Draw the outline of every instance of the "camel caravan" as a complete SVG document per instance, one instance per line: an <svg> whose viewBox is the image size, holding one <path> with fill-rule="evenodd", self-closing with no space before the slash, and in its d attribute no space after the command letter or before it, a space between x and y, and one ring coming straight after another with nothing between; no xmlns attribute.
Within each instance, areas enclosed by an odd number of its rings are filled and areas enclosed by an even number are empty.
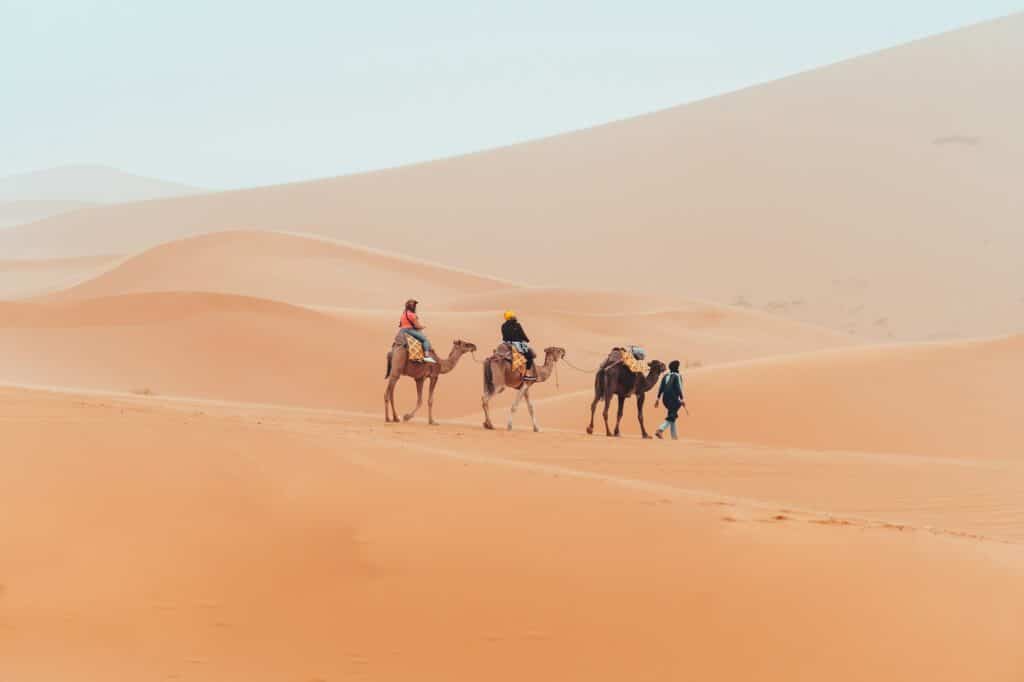
<svg viewBox="0 0 1024 682"><path fill-rule="evenodd" d="M637 346L614 347L596 371L590 423L585 431L593 435L595 411L599 402L604 401L603 416L606 436L619 438L625 400L635 395L639 423L643 439L651 438L644 423L643 411L647 393L659 385L655 408L663 400L667 413L666 419L654 433L660 439L664 431L670 429L673 440L677 438L676 419L680 408L685 408L678 360L667 365L658 360L647 360L645 350ZM534 431L541 432L529 393L533 385L547 381L555 372L557 363L566 358L566 349L558 347L545 348L543 363L538 366L528 337L514 312L506 311L501 329L502 341L487 359L482 360L484 429L495 429L490 412L490 400L508 388L516 392L507 420L507 429L512 430L514 416L521 401L525 400ZM433 414L434 393L440 376L452 371L464 355L476 353L476 344L461 340L455 341L447 358L439 357L430 343L417 311L418 301L409 299L400 318L399 328L387 357L385 401L386 422L400 422L394 400L396 383L404 376L412 378L416 384L417 400L415 408L401 418L404 422L413 419L422 406L424 383L429 380L427 403L429 424L436 425ZM609 411L613 396L618 399L615 429L610 429ZM670 372L662 378L667 368Z"/></svg>

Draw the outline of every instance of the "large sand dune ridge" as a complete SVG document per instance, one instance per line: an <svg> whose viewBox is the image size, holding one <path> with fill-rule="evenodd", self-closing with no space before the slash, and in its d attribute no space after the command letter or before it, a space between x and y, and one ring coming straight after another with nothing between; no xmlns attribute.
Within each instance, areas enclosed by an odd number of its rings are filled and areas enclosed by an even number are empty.
<svg viewBox="0 0 1024 682"><path fill-rule="evenodd" d="M1017 254L1024 249L1017 221L1022 209L1016 171L1024 144L1019 122L1024 116L1019 74L1024 65L1024 15L1019 14L721 97L568 135L457 158L350 177L106 208L59 217L0 234L0 249L14 256L46 257L132 251L191 234L243 228L316 233L533 285L611 287L638 294L674 291L722 302L738 301L873 338L990 335L1020 330L1024 290Z"/></svg>

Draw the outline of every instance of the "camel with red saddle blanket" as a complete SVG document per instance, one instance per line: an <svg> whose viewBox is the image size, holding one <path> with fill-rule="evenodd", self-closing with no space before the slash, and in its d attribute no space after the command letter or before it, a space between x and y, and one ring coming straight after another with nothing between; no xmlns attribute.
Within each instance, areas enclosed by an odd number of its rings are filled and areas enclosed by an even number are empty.
<svg viewBox="0 0 1024 682"><path fill-rule="evenodd" d="M513 416L521 399L525 399L535 432L541 431L536 419L534 407L530 399L529 392L532 385L546 381L554 371L556 363L565 357L566 353L565 349L558 347L549 347L545 349L545 359L544 364L536 368L536 376L526 381L526 357L511 344L503 342L484 363L484 388L482 403L485 419L483 426L487 429L494 429L489 412L489 401L506 388L518 391L510 409L507 428L512 430Z"/></svg>
<svg viewBox="0 0 1024 682"><path fill-rule="evenodd" d="M456 340L447 358L439 359L431 350L431 355L437 362L429 363L423 361L425 357L422 344L412 336L400 331L396 336L392 348L387 355L387 385L385 395L385 416L387 422L399 422L394 402L394 387L402 376L410 377L415 381L417 390L417 403L414 409L402 417L404 421L412 420L422 405L424 382L429 379L428 406L428 420L431 425L436 425L432 412L435 389L440 375L451 372L464 354L476 351L475 344L460 340Z"/></svg>

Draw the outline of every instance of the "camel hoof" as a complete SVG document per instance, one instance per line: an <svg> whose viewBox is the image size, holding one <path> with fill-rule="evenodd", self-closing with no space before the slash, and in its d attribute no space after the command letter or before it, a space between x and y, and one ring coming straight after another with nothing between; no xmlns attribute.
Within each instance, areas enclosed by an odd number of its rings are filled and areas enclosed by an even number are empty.
<svg viewBox="0 0 1024 682"><path fill-rule="evenodd" d="M429 420L428 425L434 426L438 426L439 424L438 422L434 421L430 421Z"/></svg>
<svg viewBox="0 0 1024 682"><path fill-rule="evenodd" d="M650 438L652 437L647 434L643 434L642 438L647 440L652 439Z"/></svg>
<svg viewBox="0 0 1024 682"><path fill-rule="evenodd" d="M486 421L483 425L484 428L488 430L494 430L494 429L493 425Z"/></svg>
<svg viewBox="0 0 1024 682"><path fill-rule="evenodd" d="M413 417L413 415L409 414L407 414L402 417L402 421L406 422L410 421Z"/></svg>
<svg viewBox="0 0 1024 682"><path fill-rule="evenodd" d="M535 433L540 433L543 431L538 427L536 427L533 429Z"/></svg>
<svg viewBox="0 0 1024 682"><path fill-rule="evenodd" d="M593 427L589 427L585 430L588 435L592 435L593 433Z"/></svg>

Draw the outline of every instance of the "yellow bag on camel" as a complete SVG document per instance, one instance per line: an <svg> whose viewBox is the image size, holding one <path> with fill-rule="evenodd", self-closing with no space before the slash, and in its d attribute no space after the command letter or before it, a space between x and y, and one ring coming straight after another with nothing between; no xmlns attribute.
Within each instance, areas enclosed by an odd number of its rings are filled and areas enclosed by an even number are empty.
<svg viewBox="0 0 1024 682"><path fill-rule="evenodd" d="M622 363L632 372L645 375L648 373L648 365L645 358L637 358L632 347L619 348Z"/></svg>

